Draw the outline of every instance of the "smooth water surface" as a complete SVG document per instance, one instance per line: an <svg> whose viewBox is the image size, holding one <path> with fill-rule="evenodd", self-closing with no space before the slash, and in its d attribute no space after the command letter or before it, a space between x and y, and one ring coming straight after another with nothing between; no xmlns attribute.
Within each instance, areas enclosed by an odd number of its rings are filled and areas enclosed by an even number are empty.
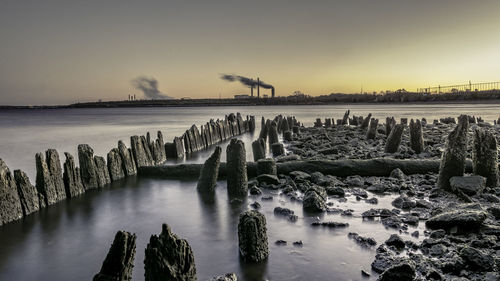
<svg viewBox="0 0 500 281"><path fill-rule="evenodd" d="M350 222L350 227L343 229L312 228L309 224L317 218L313 215L303 214L301 203L291 202L284 196L274 195L274 201L261 201L259 197L252 198L240 205L231 205L228 200L224 181L219 182L215 198L209 200L196 192L196 179L185 181L138 178L132 177L120 182L113 183L111 187L89 192L80 197L59 203L19 221L0 227L0 280L90 280L99 270L117 230L125 230L138 234L134 274L134 280L143 280L143 268L144 250L151 234L159 234L162 222L168 223L179 236L187 239L194 250L199 280L204 280L214 275L235 271L242 280L361 280L361 268L369 271L376 249L363 249L347 237L347 232L357 232L361 235L375 238L379 244L384 242L394 230L386 230L380 222L362 220L359 214L372 207L388 209L394 196L381 197L377 206L368 206L350 197L345 204L332 199L336 207L355 209L354 217L342 217L337 214L325 214L318 219ZM498 118L499 104L428 104L406 105L396 104L384 105L365 105L240 107L77 109L32 110L0 110L0 156L11 169L24 169L34 184L35 174L34 154L50 148L56 148L62 156L66 150L76 156L76 146L81 143L90 143L97 155L104 155L122 139L128 144L131 135L162 130L166 142L180 135L193 124L202 125L211 118L223 118L225 114L238 111L245 115L256 115L257 133L240 136L246 143L247 159L252 159L250 142L259 134L261 116L271 118L277 114L295 115L300 122L311 125L317 117L341 118L346 109L351 109L351 114L366 116L369 111L378 119L388 116L431 119L462 114L481 116L489 123ZM266 264L250 265L239 262L237 245L237 216L255 200L260 202L267 221L271 256ZM295 211L299 218L294 224L272 213L275 206L285 206ZM204 151L182 161L202 163L211 151ZM289 242L286 246L277 246L273 243L280 238ZM304 241L303 247L294 247L292 241ZM407 234L403 239L414 239ZM418 228L423 229L423 222Z"/></svg>

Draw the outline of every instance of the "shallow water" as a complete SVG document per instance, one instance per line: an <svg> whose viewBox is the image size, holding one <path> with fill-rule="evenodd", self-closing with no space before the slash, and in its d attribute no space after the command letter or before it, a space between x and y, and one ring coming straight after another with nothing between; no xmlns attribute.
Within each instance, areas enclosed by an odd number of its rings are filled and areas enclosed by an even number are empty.
<svg viewBox="0 0 500 281"><path fill-rule="evenodd" d="M17 222L2 226L0 233L0 280L69 280L90 280L99 270L117 230L126 230L137 234L137 248L133 280L143 280L143 268L144 250L151 234L159 233L163 222L168 223L176 234L188 240L194 251L199 281L215 275L234 271L243 280L362 280L360 269L369 271L376 247L369 249L363 248L347 237L347 233L354 232L374 238L380 244L396 230L385 229L381 223L361 219L360 214L372 206L356 201L353 196L348 197L348 202L340 203L335 199L330 199L336 207L354 209L354 217L348 217L337 214L322 214L319 219L326 221L348 222L351 226L341 229L332 229L309 226L317 219L317 215L303 213L301 203L289 201L286 196L274 195L273 201L261 201L260 196L252 197L240 205L231 205L228 200L224 181L219 181L215 198L206 198L196 192L196 182L188 181L130 178L122 182L116 182L109 188L87 193L81 197L60 203ZM267 263L248 265L238 259L237 225L239 213L247 209L255 199L263 206L260 211L266 215L270 250L270 256ZM290 222L284 217L274 215L273 210L276 205L292 209L300 217L296 223ZM379 203L376 208L391 208L390 203L395 196L379 197ZM278 246L273 243L279 239L287 241L287 246ZM292 242L303 240L303 247L294 247ZM404 235L404 239L415 239L408 235ZM423 230L423 222L418 229Z"/></svg>
<svg viewBox="0 0 500 281"><path fill-rule="evenodd" d="M235 272L243 280L361 280L360 268L370 271L370 266L375 254L375 249L364 249L347 237L347 232L357 232L363 236L374 237L380 245L396 230L388 230L379 222L362 220L359 214L370 208L391 208L390 203L395 196L379 197L379 205L373 206L358 202L352 197L345 203L335 203L338 207L355 209L354 217L343 217L337 214L325 214L319 219L349 222L350 226L344 229L313 228L309 225L317 217L303 213L301 203L291 202L283 196L275 196L272 202L258 200L266 216L271 254L267 263L252 266L239 261L237 245L237 220L239 213L247 209L253 198L239 206L229 205L224 181L219 182L214 203L208 202L195 191L196 179L188 181L135 178L113 183L110 188L89 192L77 198L59 203L19 221L0 227L0 280L90 280L99 270L117 230L124 230L136 233L138 237L134 273L134 280L143 280L143 266L144 250L151 234L159 234L162 223L167 222L179 236L187 239L194 250L199 280L228 272ZM500 105L477 104L471 105L451 104L390 105L290 106L254 107L167 108L21 110L0 110L0 156L12 170L20 168L26 171L34 184L35 175L34 154L49 148L57 148L60 154L66 150L75 156L78 143L90 143L97 155L105 155L121 139L128 141L131 135L162 130L166 142L180 135L194 123L200 125L212 118L223 118L225 114L238 111L245 115L256 115L258 133L261 115L271 119L276 114L295 115L299 121L311 126L316 117L331 117L340 118L348 107L354 115L366 115L371 112L379 119L388 115L398 117L424 117L428 119L465 114L481 116L490 123L498 117ZM272 213L275 206L285 206L295 211L300 219L294 224ZM184 161L203 162L211 151L203 151ZM240 136L246 143L248 159L252 159L250 142L257 134ZM286 246L277 246L273 243L280 238L289 242ZM291 244L298 239L305 243L300 249ZM403 235L405 239L415 240L408 235ZM423 230L423 222L418 229Z"/></svg>

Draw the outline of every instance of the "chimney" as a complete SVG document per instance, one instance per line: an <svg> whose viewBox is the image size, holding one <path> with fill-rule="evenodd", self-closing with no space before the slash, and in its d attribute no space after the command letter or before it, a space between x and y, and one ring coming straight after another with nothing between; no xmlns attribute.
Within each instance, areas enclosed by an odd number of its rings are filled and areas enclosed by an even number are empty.
<svg viewBox="0 0 500 281"><path fill-rule="evenodd" d="M275 96L275 89L273 86L271 89L272 98L276 97Z"/></svg>
<svg viewBox="0 0 500 281"><path fill-rule="evenodd" d="M251 90L251 97L253 97L253 87L254 89L253 84L253 79L251 79L252 85L250 86Z"/></svg>
<svg viewBox="0 0 500 281"><path fill-rule="evenodd" d="M260 95L260 89L259 84L260 86L260 81L258 77L257 80L257 96L259 99Z"/></svg>

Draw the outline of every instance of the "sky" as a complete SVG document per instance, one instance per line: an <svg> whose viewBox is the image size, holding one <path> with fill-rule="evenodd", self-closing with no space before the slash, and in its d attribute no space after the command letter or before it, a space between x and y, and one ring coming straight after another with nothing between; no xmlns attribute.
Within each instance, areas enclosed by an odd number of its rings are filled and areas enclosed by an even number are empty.
<svg viewBox="0 0 500 281"><path fill-rule="evenodd" d="M313 96L335 92L351 93L401 89L414 90L420 87L499 81L500 51L500 1L436 0L392 0L298 1L292 0L214 1L111 1L56 1L0 0L0 105L48 105L101 100L126 100L131 93L142 99L142 93L133 87L132 80L140 76L155 78L162 93L175 98L205 98L232 97L236 94L249 94L249 89L236 82L230 83L219 78L222 74L233 74L260 79L275 86L277 96L286 96L297 90Z"/></svg>

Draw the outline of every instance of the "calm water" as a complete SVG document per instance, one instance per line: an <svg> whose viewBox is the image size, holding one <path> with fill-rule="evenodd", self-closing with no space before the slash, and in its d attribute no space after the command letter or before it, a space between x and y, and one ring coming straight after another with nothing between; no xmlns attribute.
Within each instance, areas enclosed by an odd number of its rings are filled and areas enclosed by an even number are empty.
<svg viewBox="0 0 500 281"><path fill-rule="evenodd" d="M200 197L195 188L196 180L186 181L130 178L102 190L87 193L78 198L62 202L22 220L0 228L0 280L89 280L98 272L117 230L124 230L136 233L138 237L134 273L134 280L143 280L143 268L144 250L151 234L160 232L163 221L170 224L174 232L188 240L194 251L199 280L204 280L211 276L235 271L242 280L361 280L360 268L368 270L375 254L375 249L363 249L347 238L347 232L357 232L362 235L374 237L381 244L395 231L387 230L378 222L364 221L358 216L370 207L357 202L352 197L345 203L334 202L337 207L354 209L355 217L351 218L325 213L323 220L345 221L350 223L350 228L333 230L309 227L310 222L317 218L303 213L301 204L287 201L286 197L275 196L273 201L261 201L258 196L238 206L228 204L225 182L219 182L216 195L212 202ZM483 104L467 105L374 105L247 107L101 109L20 110L0 111L0 157L13 169L20 168L27 171L33 183L35 175L34 153L55 147L61 153L67 151L76 155L76 146L80 143L89 143L98 155L105 155L121 139L128 141L130 135L162 130L166 141L180 135L194 123L199 125L211 118L223 118L224 114L237 111L257 116L259 129L261 115L270 118L277 114L295 115L299 121L310 125L316 117L341 117L348 107L354 115L365 115L370 112L380 119L388 115L398 117L424 117L428 119L465 114L480 116L491 122L498 117L500 106ZM259 201L267 220L271 254L267 263L251 266L239 262L237 246L237 216L255 200ZM292 208L301 219L293 224L281 217L273 216L272 209L277 206ZM377 208L389 207L394 196L380 197ZM252 160L249 142L255 137L249 134L241 137L246 143L248 158ZM202 162L210 152L206 151L186 161ZM288 240L288 246L276 246L273 242L279 239ZM292 241L301 240L305 243L302 248L292 247ZM414 239L405 234L405 239Z"/></svg>

